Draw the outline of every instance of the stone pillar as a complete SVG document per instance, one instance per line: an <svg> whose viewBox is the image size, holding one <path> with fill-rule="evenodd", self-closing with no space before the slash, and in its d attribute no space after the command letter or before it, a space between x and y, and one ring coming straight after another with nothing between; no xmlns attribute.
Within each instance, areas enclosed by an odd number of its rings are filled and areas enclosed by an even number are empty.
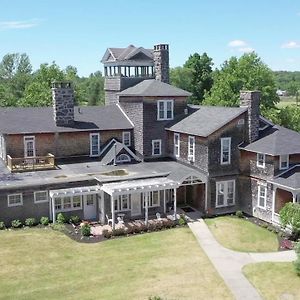
<svg viewBox="0 0 300 300"><path fill-rule="evenodd" d="M165 83L169 83L169 45L167 44L160 44L154 46L153 57L154 61L155 75L155 79L161 81Z"/></svg>
<svg viewBox="0 0 300 300"><path fill-rule="evenodd" d="M74 92L70 82L53 82L52 85L52 96L53 102L54 120L57 126L72 126L74 123Z"/></svg>
<svg viewBox="0 0 300 300"><path fill-rule="evenodd" d="M247 142L251 143L258 139L259 135L259 127L260 105L260 101L261 93L258 91L241 91L240 94L240 107L247 107L248 109L248 122L247 131Z"/></svg>

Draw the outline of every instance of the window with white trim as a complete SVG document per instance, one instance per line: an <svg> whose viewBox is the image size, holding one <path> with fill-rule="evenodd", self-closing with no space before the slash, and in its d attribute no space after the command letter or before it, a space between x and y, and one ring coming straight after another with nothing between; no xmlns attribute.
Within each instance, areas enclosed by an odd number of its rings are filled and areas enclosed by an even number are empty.
<svg viewBox="0 0 300 300"><path fill-rule="evenodd" d="M280 170L284 170L289 168L289 155L280 155L280 159L279 159L280 161L279 166Z"/></svg>
<svg viewBox="0 0 300 300"><path fill-rule="evenodd" d="M122 194L124 195L119 195L118 197L114 199L114 211L116 212L123 211L127 211L131 210L131 195L129 194Z"/></svg>
<svg viewBox="0 0 300 300"><path fill-rule="evenodd" d="M161 140L152 140L152 156L156 156L161 155Z"/></svg>
<svg viewBox="0 0 300 300"><path fill-rule="evenodd" d="M221 164L223 165L230 164L231 162L231 138L229 137L225 137L227 138L221 138Z"/></svg>
<svg viewBox="0 0 300 300"><path fill-rule="evenodd" d="M8 203L8 207L20 206L23 205L23 197L22 193L17 193L15 194L9 194L7 197Z"/></svg>
<svg viewBox="0 0 300 300"><path fill-rule="evenodd" d="M257 167L264 168L265 168L265 154L261 153L257 153Z"/></svg>
<svg viewBox="0 0 300 300"><path fill-rule="evenodd" d="M172 100L158 100L157 103L157 120L172 120L173 118L173 113L174 101Z"/></svg>
<svg viewBox="0 0 300 300"><path fill-rule="evenodd" d="M34 203L39 203L48 202L48 192L46 191L35 191L34 194Z"/></svg>
<svg viewBox="0 0 300 300"><path fill-rule="evenodd" d="M117 156L116 161L117 163L121 163L130 162L131 160L129 156L130 155L124 154L119 154L121 155Z"/></svg>
<svg viewBox="0 0 300 300"><path fill-rule="evenodd" d="M90 156L92 157L99 156L100 154L100 134L98 133L90 133Z"/></svg>
<svg viewBox="0 0 300 300"><path fill-rule="evenodd" d="M180 134L178 133L174 133L174 156L176 157L180 157Z"/></svg>
<svg viewBox="0 0 300 300"><path fill-rule="evenodd" d="M123 132L122 135L122 143L128 147L132 146L131 145L131 132L127 131L129 132Z"/></svg>
<svg viewBox="0 0 300 300"><path fill-rule="evenodd" d="M216 208L221 207L233 205L235 204L235 180L231 180L227 181L224 181L216 182Z"/></svg>
<svg viewBox="0 0 300 300"><path fill-rule="evenodd" d="M259 186L258 184L258 207L265 209L266 207L266 203L267 189L266 185L264 185L260 184Z"/></svg>
<svg viewBox="0 0 300 300"><path fill-rule="evenodd" d="M156 207L160 206L160 195L159 191L151 191L150 193L149 191L148 208L154 207ZM145 208L146 202L146 196L144 193L143 207Z"/></svg>
<svg viewBox="0 0 300 300"><path fill-rule="evenodd" d="M193 136L188 136L188 160L194 162L195 160L195 137Z"/></svg>
<svg viewBox="0 0 300 300"><path fill-rule="evenodd" d="M54 203L55 209L57 212L61 211L65 211L78 210L82 208L82 200L80 195L77 195L72 197L70 196L62 197L58 197L54 199Z"/></svg>

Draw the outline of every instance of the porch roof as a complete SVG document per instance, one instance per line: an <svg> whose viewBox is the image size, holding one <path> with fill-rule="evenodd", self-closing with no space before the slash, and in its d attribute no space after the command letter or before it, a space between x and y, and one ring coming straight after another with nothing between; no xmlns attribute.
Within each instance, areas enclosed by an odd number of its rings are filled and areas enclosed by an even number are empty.
<svg viewBox="0 0 300 300"><path fill-rule="evenodd" d="M54 197L54 198L61 197L67 197L79 195L96 194L100 193L101 187L100 185L95 185L93 186L78 187L62 189L52 190L51 189L49 193L51 198Z"/></svg>
<svg viewBox="0 0 300 300"><path fill-rule="evenodd" d="M289 190L293 190L300 191L300 165L297 165L283 173L274 179L269 181L273 184L284 188L285 187Z"/></svg>
<svg viewBox="0 0 300 300"><path fill-rule="evenodd" d="M166 189L175 188L179 186L180 185L176 182L167 178L163 177L158 177L160 178L152 178L139 180L135 180L119 182L104 184L101 188L103 191L112 196L119 195L126 193L137 193L158 190L162 190Z"/></svg>

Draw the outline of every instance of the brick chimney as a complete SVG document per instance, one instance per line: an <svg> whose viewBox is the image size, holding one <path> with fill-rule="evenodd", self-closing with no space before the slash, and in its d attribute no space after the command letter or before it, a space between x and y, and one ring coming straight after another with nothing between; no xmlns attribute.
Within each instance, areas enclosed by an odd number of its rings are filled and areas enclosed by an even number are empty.
<svg viewBox="0 0 300 300"><path fill-rule="evenodd" d="M240 94L240 107L247 107L248 109L248 122L247 134L248 138L247 142L251 143L258 139L259 135L259 125L260 107L260 103L261 93L258 91L241 91Z"/></svg>
<svg viewBox="0 0 300 300"><path fill-rule="evenodd" d="M52 82L52 96L53 102L54 120L57 126L70 126L74 124L74 92L72 87L71 82Z"/></svg>
<svg viewBox="0 0 300 300"><path fill-rule="evenodd" d="M155 79L161 81L165 83L169 83L169 45L167 44L160 44L154 46L153 57L154 55L154 57Z"/></svg>

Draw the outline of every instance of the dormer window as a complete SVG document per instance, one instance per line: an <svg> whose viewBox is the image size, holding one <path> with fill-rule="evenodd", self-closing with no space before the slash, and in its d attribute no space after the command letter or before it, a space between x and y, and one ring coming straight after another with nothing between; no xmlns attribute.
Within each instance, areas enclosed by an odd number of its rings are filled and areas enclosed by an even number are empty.
<svg viewBox="0 0 300 300"><path fill-rule="evenodd" d="M173 118L173 113L174 101L172 100L158 100L157 105L157 120L172 120Z"/></svg>
<svg viewBox="0 0 300 300"><path fill-rule="evenodd" d="M288 169L289 167L289 155L280 155L279 169L282 170Z"/></svg>
<svg viewBox="0 0 300 300"><path fill-rule="evenodd" d="M264 168L265 168L265 154L259 153L257 153L257 167Z"/></svg>

